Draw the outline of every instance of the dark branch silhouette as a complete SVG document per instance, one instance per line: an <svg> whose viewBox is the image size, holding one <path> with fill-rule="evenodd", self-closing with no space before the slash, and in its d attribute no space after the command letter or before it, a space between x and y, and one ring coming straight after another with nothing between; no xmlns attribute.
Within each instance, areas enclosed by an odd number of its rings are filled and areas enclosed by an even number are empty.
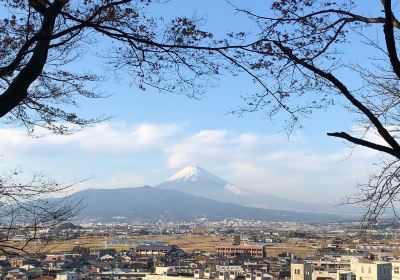
<svg viewBox="0 0 400 280"><path fill-rule="evenodd" d="M0 251L8 255L32 255L40 253L56 236L49 235L50 229L54 229L76 215L80 210L82 205L80 200L73 200L67 197L54 199L54 195L62 195L76 184L60 184L49 178L40 174L34 174L31 180L21 184L22 170L15 170L0 175ZM15 236L24 236L23 240L14 240Z"/></svg>
<svg viewBox="0 0 400 280"><path fill-rule="evenodd" d="M0 22L0 117L11 123L24 125L31 134L37 126L59 134L67 134L77 127L84 127L108 119L107 115L86 117L77 108L82 97L91 99L105 97L94 88L105 78L97 73L72 72L70 66L83 58L85 52L93 53L92 42L107 42L101 47L110 47L97 57L107 65L107 74L127 74L138 89L155 88L162 92L174 92L197 98L222 74L244 74L261 87L259 91L251 92L243 98L245 103L231 112L240 114L261 111L271 118L277 115L286 116L288 130L300 127L302 119L315 111L342 103L356 117L355 126L365 129L360 135L348 131L328 133L329 136L343 139L355 145L378 151L389 159L386 163L400 160L400 146L398 142L400 83L400 63L397 53L397 40L400 24L389 0L375 0L384 10L359 12L363 9L363 1L293 0L271 1L269 10L255 12L231 5L239 13L245 14L255 22L252 35L240 30L229 33L223 38L215 38L212 33L201 29L197 19L178 16L169 21L149 15L146 10L149 5L163 5L153 0L134 1L130 0L110 1L94 0L88 1L48 0L15 0L2 3L8 12ZM361 192L366 199L357 199L360 204L371 204L366 209L384 208L392 204L399 191L393 179L370 181L366 192ZM355 44L358 49L360 42L365 42L364 46L371 51L371 59L364 58L356 51L350 53L344 45ZM362 80L356 90L351 87L347 79L348 72ZM397 174L395 168L386 168L381 177L391 178L388 173ZM378 140L367 140L367 132L375 132ZM371 38L370 30L382 33L379 39Z"/></svg>

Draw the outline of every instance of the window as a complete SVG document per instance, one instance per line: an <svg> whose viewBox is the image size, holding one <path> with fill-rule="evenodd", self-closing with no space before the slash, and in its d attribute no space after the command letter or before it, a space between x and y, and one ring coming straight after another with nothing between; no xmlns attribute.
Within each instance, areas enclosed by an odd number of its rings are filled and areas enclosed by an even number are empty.
<svg viewBox="0 0 400 280"><path fill-rule="evenodd" d="M294 272L296 274L300 274L300 269L295 269Z"/></svg>
<svg viewBox="0 0 400 280"><path fill-rule="evenodd" d="M368 267L368 273L371 274L371 267Z"/></svg>
<svg viewBox="0 0 400 280"><path fill-rule="evenodd" d="M365 267L361 266L361 273L364 273L364 268ZM362 279L362 278L361 277L361 279Z"/></svg>
<svg viewBox="0 0 400 280"><path fill-rule="evenodd" d="M394 266L393 269L394 274L399 274L399 266Z"/></svg>

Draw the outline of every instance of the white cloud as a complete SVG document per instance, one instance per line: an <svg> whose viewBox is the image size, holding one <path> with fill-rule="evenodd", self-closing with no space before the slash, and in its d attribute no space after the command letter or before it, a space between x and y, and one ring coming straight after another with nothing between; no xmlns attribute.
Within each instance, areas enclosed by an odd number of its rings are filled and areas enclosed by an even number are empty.
<svg viewBox="0 0 400 280"><path fill-rule="evenodd" d="M168 157L167 162L168 167L176 169L188 165L199 165L221 176L242 188L245 191L258 191L290 198L310 201L319 197L324 201L330 201L333 197L338 198L353 191L352 187L360 180L364 180L367 172L376 156L376 152L370 152L365 148L357 148L353 152L344 145L342 149L319 152L306 145L300 135L295 136L295 140L289 142L285 135L265 135L245 133L246 134L233 135L224 130L208 130L199 132L182 140L166 149ZM327 139L327 141L334 141L334 139Z"/></svg>
<svg viewBox="0 0 400 280"><path fill-rule="evenodd" d="M178 129L178 125L162 125L142 124L128 128L114 128L107 124L103 124L95 127L76 134L71 137L70 143L79 145L82 149L100 153L113 154L127 154L162 145L166 138L175 133Z"/></svg>
<svg viewBox="0 0 400 280"><path fill-rule="evenodd" d="M147 178L146 178L131 171L123 170L119 170L115 172L111 171L106 178L94 178L87 181L78 185L79 189L84 189L89 187L102 188L110 188L137 187L141 187L147 184Z"/></svg>
<svg viewBox="0 0 400 280"><path fill-rule="evenodd" d="M68 136L50 135L38 138L33 138L26 135L23 130L13 129L0 129L0 149L7 152L7 157L10 154L36 150L38 152L56 150L60 153L64 151L74 151L92 153L98 155L126 155L136 153L148 149L160 147L166 143L167 139L179 130L179 126L175 124L163 124L159 125L151 124L141 124L130 127L123 125L104 123L99 125L80 131Z"/></svg>
<svg viewBox="0 0 400 280"><path fill-rule="evenodd" d="M225 130L204 130L186 138L177 144L171 146L166 149L168 156L168 166L172 168L181 167L188 165L192 165L196 163L206 166L208 161L214 157L220 156L227 151L224 146L227 140L227 135Z"/></svg>
<svg viewBox="0 0 400 280"><path fill-rule="evenodd" d="M146 184L157 184L169 176L176 170L187 165L198 165L238 186L245 192L257 191L294 199L329 201L333 197L340 197L352 191L352 187L359 181L365 180L367 171L373 167L369 164L376 159L377 153L368 149L360 147L352 150L345 145L338 149L329 146L317 149L312 145L314 140L300 134L292 137L290 142L284 134L264 134L248 133L236 134L224 129L218 130L203 130L190 134L184 132L178 124L152 124L146 123L129 126L123 124L109 123L86 129L69 136L59 136L51 135L36 139L26 136L23 131L15 129L0 129L0 149L5 155L5 159L12 159L12 164L19 163L24 169L44 171L46 174L55 175L61 178L85 178L93 175L95 179L85 182L84 187L117 187L140 186ZM340 140L326 138L327 144L340 142Z"/></svg>

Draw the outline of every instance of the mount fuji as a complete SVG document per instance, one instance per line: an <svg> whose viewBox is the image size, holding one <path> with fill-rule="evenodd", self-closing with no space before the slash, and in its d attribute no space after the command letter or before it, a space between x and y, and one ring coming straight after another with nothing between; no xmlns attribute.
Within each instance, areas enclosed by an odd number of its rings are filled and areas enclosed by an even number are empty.
<svg viewBox="0 0 400 280"><path fill-rule="evenodd" d="M297 202L269 196L249 193L229 182L218 177L199 167L189 167L183 169L156 187L145 186L141 187L103 189L86 189L72 194L67 198L72 201L83 202L82 209L78 214L77 219L88 219L97 221L113 221L117 219L121 221L141 220L150 221L192 221L199 218L205 218L219 221L224 219L235 218L247 220L280 221L339 221L352 220L357 215L343 215L343 213L322 211L320 205Z"/></svg>
<svg viewBox="0 0 400 280"><path fill-rule="evenodd" d="M174 190L168 190L155 188L148 186L139 187L106 189L88 189L77 192L68 197L69 201L83 201L83 209L78 213L77 220L104 221L120 221L128 222L133 220L138 221L167 221L171 222L192 221L205 218L214 221L220 221L226 219L261 220L264 221L337 221L343 220L344 216L316 213L254 208L227 203L188 194ZM63 203L62 198L59 203Z"/></svg>
<svg viewBox="0 0 400 280"><path fill-rule="evenodd" d="M353 206L341 206L339 207L334 204L320 203L311 203L291 200L262 193L251 193L231 183L212 174L201 167L193 166L187 166L155 187L160 189L180 191L191 195L198 196L223 202L238 204L243 206L283 210L308 211L324 213L345 214L351 214L358 213L359 209Z"/></svg>
<svg viewBox="0 0 400 280"><path fill-rule="evenodd" d="M230 200L232 195L234 196L244 194L242 190L236 186L212 174L200 167L194 166L187 166L169 178L164 182L156 186L156 187L161 189L176 190L190 194L217 200L222 196L224 200Z"/></svg>

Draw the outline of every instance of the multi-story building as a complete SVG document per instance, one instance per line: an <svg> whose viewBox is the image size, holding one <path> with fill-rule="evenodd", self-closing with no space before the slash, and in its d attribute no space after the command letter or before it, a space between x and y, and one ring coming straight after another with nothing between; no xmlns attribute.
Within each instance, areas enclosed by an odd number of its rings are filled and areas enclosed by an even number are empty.
<svg viewBox="0 0 400 280"><path fill-rule="evenodd" d="M337 271L333 270L316 270L312 271L312 280L340 280L338 279L337 278Z"/></svg>
<svg viewBox="0 0 400 280"><path fill-rule="evenodd" d="M340 280L356 280L356 276L354 272L345 270L338 270L337 273L337 278L335 279Z"/></svg>
<svg viewBox="0 0 400 280"><path fill-rule="evenodd" d="M398 261L394 262L392 262L392 280L400 280L400 262Z"/></svg>
<svg viewBox="0 0 400 280"><path fill-rule="evenodd" d="M265 249L266 247L262 245L252 245L242 244L236 245L224 244L220 244L215 246L215 250L216 254L226 256L231 256L241 254L247 254L253 257L260 258L262 258L266 256L266 251Z"/></svg>
<svg viewBox="0 0 400 280"><path fill-rule="evenodd" d="M351 268L352 272L356 274L356 280L392 280L392 265L390 262L376 261L371 260L362 258L356 258L351 263Z"/></svg>
<svg viewBox="0 0 400 280"><path fill-rule="evenodd" d="M312 265L308 263L292 263L291 266L291 280L312 280Z"/></svg>
<svg viewBox="0 0 400 280"><path fill-rule="evenodd" d="M164 256L169 254L175 252L179 251L179 248L175 245L140 245L136 247L135 252L136 255L147 256Z"/></svg>
<svg viewBox="0 0 400 280"><path fill-rule="evenodd" d="M74 272L66 271L68 272L61 273L56 275L56 276L55 280L78 280L80 279L79 274L80 273Z"/></svg>

